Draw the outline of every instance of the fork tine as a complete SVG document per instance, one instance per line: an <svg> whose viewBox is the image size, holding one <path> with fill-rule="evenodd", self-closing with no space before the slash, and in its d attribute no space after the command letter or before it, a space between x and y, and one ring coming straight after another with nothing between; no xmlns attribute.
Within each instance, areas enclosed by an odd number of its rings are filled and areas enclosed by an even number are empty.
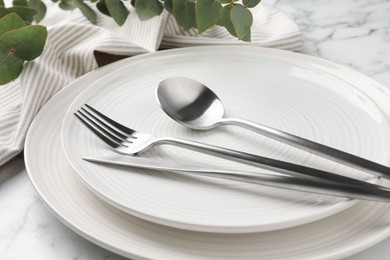
<svg viewBox="0 0 390 260"><path fill-rule="evenodd" d="M84 105L96 115L98 116L108 124L113 126L125 134L130 135L131 135L135 132L134 130L123 125L113 120L87 104Z"/></svg>
<svg viewBox="0 0 390 260"><path fill-rule="evenodd" d="M93 121L80 111L78 110L74 115L90 130L96 135L104 142L114 149L121 146L126 146L122 144L120 139L112 135Z"/></svg>
<svg viewBox="0 0 390 260"><path fill-rule="evenodd" d="M81 109L82 111L79 110L79 112L90 119L90 121L94 122L96 124L102 129L114 138L117 139L119 140L117 141L123 141L127 139L125 138L132 137L128 135L118 131L115 127L109 124L102 119L92 113L83 107L81 107Z"/></svg>

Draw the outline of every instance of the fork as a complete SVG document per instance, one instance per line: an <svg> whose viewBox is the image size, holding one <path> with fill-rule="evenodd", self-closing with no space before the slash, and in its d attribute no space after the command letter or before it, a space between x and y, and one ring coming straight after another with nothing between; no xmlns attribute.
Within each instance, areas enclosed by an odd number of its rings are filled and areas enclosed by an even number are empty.
<svg viewBox="0 0 390 260"><path fill-rule="evenodd" d="M136 131L115 121L87 104L86 104L78 110L74 114L85 126L99 137L104 142L118 153L126 155L138 155L152 148L157 145L163 145L168 144L226 159L228 159L258 167L273 170L291 176L299 177L304 183L305 179L308 183L315 181L320 181L324 186L329 185L334 187L338 190L344 189L345 195L358 194L369 190L378 192L383 196L390 200L390 189L363 181L344 176L313 168L274 159L231 149L188 140L169 137L157 137L151 134ZM294 180L291 184L294 186Z"/></svg>

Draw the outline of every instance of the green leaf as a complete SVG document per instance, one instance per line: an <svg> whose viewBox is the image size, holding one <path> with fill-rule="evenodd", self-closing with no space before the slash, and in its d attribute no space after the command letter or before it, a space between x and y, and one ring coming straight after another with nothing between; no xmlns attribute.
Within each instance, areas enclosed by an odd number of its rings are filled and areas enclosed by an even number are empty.
<svg viewBox="0 0 390 260"><path fill-rule="evenodd" d="M73 0L74 5L78 8L79 8L82 13L91 23L95 24L97 19L96 14L93 9L83 2L83 0Z"/></svg>
<svg viewBox="0 0 390 260"><path fill-rule="evenodd" d="M34 20L38 23L45 17L47 9L45 4L40 0L30 0L28 4L29 4L29 6L37 11L37 13L34 17Z"/></svg>
<svg viewBox="0 0 390 260"><path fill-rule="evenodd" d="M5 32L0 38L0 84L5 84L17 78L22 71L24 62L26 60L32 60L39 56L42 52L47 38L47 32L46 27L38 25L31 25L29 26L25 26ZM0 22L1 24L6 19L11 19L8 17L4 17Z"/></svg>
<svg viewBox="0 0 390 260"><path fill-rule="evenodd" d="M249 10L245 8L241 5L225 5L221 12L221 21L223 25L228 31L232 35L240 39L240 40L250 42L251 40L251 33L250 28L252 24L252 19L253 21L252 15ZM249 12L249 17L248 15Z"/></svg>
<svg viewBox="0 0 390 260"><path fill-rule="evenodd" d="M0 6L5 6L4 1L2 0L0 0Z"/></svg>
<svg viewBox="0 0 390 260"><path fill-rule="evenodd" d="M140 20L144 21L161 14L163 10L163 6L160 1L156 0L136 0L135 2L135 6L136 12Z"/></svg>
<svg viewBox="0 0 390 260"><path fill-rule="evenodd" d="M123 25L127 18L129 14L129 10L126 8L121 0L106 0L105 2L108 10L110 14L118 25Z"/></svg>
<svg viewBox="0 0 390 260"><path fill-rule="evenodd" d="M172 14L173 14L173 5L172 1L174 0L164 0L164 6L167 11Z"/></svg>
<svg viewBox="0 0 390 260"><path fill-rule="evenodd" d="M9 31L20 28L26 26L24 22L17 14L13 13L11 14L9 14L0 19L0 37L5 33L8 31Z"/></svg>
<svg viewBox="0 0 390 260"><path fill-rule="evenodd" d="M195 5L194 3L187 0L172 0L173 2L173 14L176 19L177 23L185 30L187 30L195 26L196 25L195 10Z"/></svg>
<svg viewBox="0 0 390 260"><path fill-rule="evenodd" d="M247 31L249 32L240 40L247 42L250 42L251 40L251 30Z"/></svg>
<svg viewBox="0 0 390 260"><path fill-rule="evenodd" d="M34 20L34 15L38 14L37 13L37 11L30 7L20 6L15 6L6 9L8 13L15 13L21 17L25 22L30 23Z"/></svg>
<svg viewBox="0 0 390 260"><path fill-rule="evenodd" d="M7 49L0 44L0 85L3 85L10 82L18 77L22 71L24 62L24 60L15 55L15 54L8 49Z"/></svg>
<svg viewBox="0 0 390 260"><path fill-rule="evenodd" d="M216 24L220 19L220 13L222 9L222 5L216 0L197 0L195 7L196 18L197 22L197 27L200 33L204 32L212 26Z"/></svg>
<svg viewBox="0 0 390 260"><path fill-rule="evenodd" d="M14 6L28 6L28 4L27 0L14 0L12 4Z"/></svg>
<svg viewBox="0 0 390 260"><path fill-rule="evenodd" d="M219 0L217 1L223 4L231 4L235 2L238 2L240 0Z"/></svg>
<svg viewBox="0 0 390 260"><path fill-rule="evenodd" d="M242 0L243 5L248 8L252 8L258 5L261 1L262 0Z"/></svg>
<svg viewBox="0 0 390 260"><path fill-rule="evenodd" d="M234 5L230 13L230 15L231 21L234 27L237 36L240 40L247 36L247 35L250 30L251 26L253 22L253 17L251 13L248 9L241 5L237 4L238 5Z"/></svg>
<svg viewBox="0 0 390 260"><path fill-rule="evenodd" d="M240 0L219 0L217 1L223 4L227 4L235 2L238 2Z"/></svg>
<svg viewBox="0 0 390 260"><path fill-rule="evenodd" d="M30 25L4 33L0 39L0 45L8 49L17 56L24 60L32 60L38 57L42 53L47 37L47 31L46 27L38 25Z"/></svg>
<svg viewBox="0 0 390 260"><path fill-rule="evenodd" d="M227 5L223 7L221 11L221 21L222 25L226 28L229 33L234 36L237 37L237 35L233 24L230 17L231 11L233 7L232 5Z"/></svg>
<svg viewBox="0 0 390 260"><path fill-rule="evenodd" d="M96 6L99 11L104 14L108 16L111 16L109 12L105 3L106 2L101 1L97 3Z"/></svg>
<svg viewBox="0 0 390 260"><path fill-rule="evenodd" d="M72 0L61 0L60 4L59 2L59 6L62 10L66 11L69 11L75 9L76 7L73 2Z"/></svg>
<svg viewBox="0 0 390 260"><path fill-rule="evenodd" d="M0 85L5 84L17 78L21 72L23 67L24 60L16 56L13 51L8 48L0 43ZM4 35L6 32L21 28L26 26L23 20L16 14L12 13L7 15L0 19L0 36Z"/></svg>
<svg viewBox="0 0 390 260"><path fill-rule="evenodd" d="M9 14L8 10L5 8L1 6L0 7L0 18L1 18Z"/></svg>

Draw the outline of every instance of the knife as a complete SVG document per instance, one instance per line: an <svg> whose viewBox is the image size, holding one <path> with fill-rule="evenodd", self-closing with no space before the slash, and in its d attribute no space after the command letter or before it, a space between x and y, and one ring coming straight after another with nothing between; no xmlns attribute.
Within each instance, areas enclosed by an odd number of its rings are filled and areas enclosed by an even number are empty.
<svg viewBox="0 0 390 260"><path fill-rule="evenodd" d="M235 171L221 168L209 167L202 167L176 162L159 160L143 157L109 154L111 155L98 155L83 157L82 159L89 162L103 164L123 166L128 167L163 171L202 176L225 179L268 186L292 190L299 191L356 199L383 202L390 202L390 189L386 187L377 185L362 181L354 181L354 185L333 181L326 181L320 178L304 176L294 176L282 173L267 173L243 171Z"/></svg>

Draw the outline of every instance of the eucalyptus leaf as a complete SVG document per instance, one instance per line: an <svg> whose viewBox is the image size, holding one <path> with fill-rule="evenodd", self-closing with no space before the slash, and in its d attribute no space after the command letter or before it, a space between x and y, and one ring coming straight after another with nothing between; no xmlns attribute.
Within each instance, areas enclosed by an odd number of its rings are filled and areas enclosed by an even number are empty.
<svg viewBox="0 0 390 260"><path fill-rule="evenodd" d="M69 11L75 9L76 7L73 3L73 1L62 0L59 4L59 6L62 10L67 11Z"/></svg>
<svg viewBox="0 0 390 260"><path fill-rule="evenodd" d="M230 14L233 7L232 5L226 5L222 8L221 13L221 21L222 25L226 28L229 33L234 36L237 37L237 35L233 24L231 20Z"/></svg>
<svg viewBox="0 0 390 260"><path fill-rule="evenodd" d="M96 5L97 9L102 13L108 16L111 16L108 10L105 2L103 1L99 1Z"/></svg>
<svg viewBox="0 0 390 260"><path fill-rule="evenodd" d="M29 6L37 11L37 13L34 17L34 20L38 23L45 17L47 9L45 4L40 0L30 0L28 4Z"/></svg>
<svg viewBox="0 0 390 260"><path fill-rule="evenodd" d="M253 17L251 13L248 9L241 5L237 4L238 5L234 5L230 13L231 22L233 24L237 37L241 40L245 38L250 30L251 26L253 22Z"/></svg>
<svg viewBox="0 0 390 260"><path fill-rule="evenodd" d="M240 40L247 42L251 42L251 30L247 31L249 32Z"/></svg>
<svg viewBox="0 0 390 260"><path fill-rule="evenodd" d="M227 4L231 3L231 0L219 0L217 1L223 4Z"/></svg>
<svg viewBox="0 0 390 260"><path fill-rule="evenodd" d="M222 4L216 0L197 0L195 6L195 11L198 31L201 33L205 31L215 24L217 24L220 19L220 13L222 9Z"/></svg>
<svg viewBox="0 0 390 260"><path fill-rule="evenodd" d="M22 71L25 60L32 60L41 55L47 38L47 32L46 27L38 25L30 25L28 26L24 26L16 29L10 30L2 34L0 38L0 84L5 84L17 78ZM4 19L10 19L8 16L0 20L0 23L4 22ZM12 19L12 15L10 15Z"/></svg>
<svg viewBox="0 0 390 260"><path fill-rule="evenodd" d="M24 22L17 14L13 13L11 14L9 14L0 19L0 37L5 33L12 30L20 28L26 26Z"/></svg>
<svg viewBox="0 0 390 260"><path fill-rule="evenodd" d="M10 82L18 77L22 71L24 62L24 60L15 55L9 49L5 49L0 43L0 85L3 85Z"/></svg>
<svg viewBox="0 0 390 260"><path fill-rule="evenodd" d="M135 3L136 12L141 21L144 21L161 14L163 10L163 6L160 1L156 0L136 0Z"/></svg>
<svg viewBox="0 0 390 260"><path fill-rule="evenodd" d="M95 11L81 0L73 0L74 5L78 8L79 8L82 13L91 23L95 24L97 19Z"/></svg>
<svg viewBox="0 0 390 260"><path fill-rule="evenodd" d="M118 25L123 25L127 18L129 14L129 10L126 8L121 0L107 0L105 1L107 8L108 12L109 12L111 17L113 17L113 18Z"/></svg>
<svg viewBox="0 0 390 260"><path fill-rule="evenodd" d="M248 8L252 8L258 5L261 1L262 0L242 0L243 5Z"/></svg>
<svg viewBox="0 0 390 260"><path fill-rule="evenodd" d="M187 30L195 26L196 24L195 9L195 5L194 3L187 0L172 0L173 6L173 14L175 18L177 23L185 30Z"/></svg>
<svg viewBox="0 0 390 260"><path fill-rule="evenodd" d="M15 13L21 17L25 22L30 23L34 20L34 15L38 14L37 13L37 11L30 7L22 6L12 6L14 7L6 8L6 9L8 13Z"/></svg>
<svg viewBox="0 0 390 260"><path fill-rule="evenodd" d="M46 27L38 25L30 25L4 33L0 38L0 45L3 49L1 50L7 49L15 55L24 60L32 60L38 57L42 53L47 37L47 31Z"/></svg>
<svg viewBox="0 0 390 260"><path fill-rule="evenodd" d="M10 14L6 8L2 6L0 6L0 18L1 18L9 14Z"/></svg>
<svg viewBox="0 0 390 260"><path fill-rule="evenodd" d="M28 4L27 0L14 0L12 3L13 6L28 6Z"/></svg>

